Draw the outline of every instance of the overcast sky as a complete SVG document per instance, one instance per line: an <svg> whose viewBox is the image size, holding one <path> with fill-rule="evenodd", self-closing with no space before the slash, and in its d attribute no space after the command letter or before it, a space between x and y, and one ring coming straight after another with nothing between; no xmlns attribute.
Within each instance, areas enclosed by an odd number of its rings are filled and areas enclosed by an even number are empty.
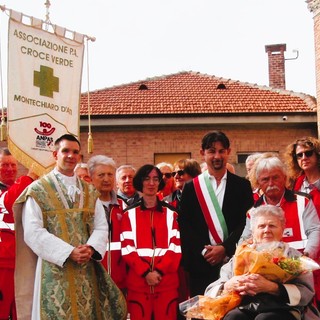
<svg viewBox="0 0 320 320"><path fill-rule="evenodd" d="M261 85L269 85L267 53L264 45L284 43L288 46L285 55L287 59L295 58L297 54L293 50L299 50L299 59L286 61L286 89L316 95L315 82L315 71L313 15L308 9L305 0L90 0L50 0L50 19L52 23L96 38L96 42L89 42L89 49L90 91L183 71L191 71ZM28 15L44 19L46 15L45 0L3 0L0 4ZM0 11L1 46L3 75L6 68L7 15ZM82 84L82 91L87 91L86 65L84 65Z"/></svg>

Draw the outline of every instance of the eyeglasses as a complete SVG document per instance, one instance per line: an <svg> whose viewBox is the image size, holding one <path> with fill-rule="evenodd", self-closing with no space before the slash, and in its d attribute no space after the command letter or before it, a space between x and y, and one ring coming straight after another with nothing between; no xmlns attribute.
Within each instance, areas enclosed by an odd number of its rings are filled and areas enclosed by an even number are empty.
<svg viewBox="0 0 320 320"><path fill-rule="evenodd" d="M183 170L177 170L179 171L174 172L176 171L172 172L172 175L173 177L177 174L180 176L184 175L185 171Z"/></svg>
<svg viewBox="0 0 320 320"><path fill-rule="evenodd" d="M172 173L163 173L163 176L169 179L170 178L172 177Z"/></svg>
<svg viewBox="0 0 320 320"><path fill-rule="evenodd" d="M307 158L309 158L313 155L314 151L315 150L309 150L304 152L298 153L296 154L296 158L299 159L300 159L304 156L303 155Z"/></svg>
<svg viewBox="0 0 320 320"><path fill-rule="evenodd" d="M152 177L146 176L148 177L144 177L143 180L144 181L150 183L152 180L154 183L158 183L160 182L160 178L158 177Z"/></svg>

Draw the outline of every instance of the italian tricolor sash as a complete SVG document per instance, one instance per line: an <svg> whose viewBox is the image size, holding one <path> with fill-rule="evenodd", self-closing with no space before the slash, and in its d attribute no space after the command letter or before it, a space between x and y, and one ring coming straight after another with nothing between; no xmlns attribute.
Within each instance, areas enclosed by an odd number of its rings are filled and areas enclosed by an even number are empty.
<svg viewBox="0 0 320 320"><path fill-rule="evenodd" d="M220 207L216 196L210 181L206 170L204 173L198 176L193 180L197 197L201 208L210 233L216 244L222 243L228 236L228 232L227 227L222 211Z"/></svg>

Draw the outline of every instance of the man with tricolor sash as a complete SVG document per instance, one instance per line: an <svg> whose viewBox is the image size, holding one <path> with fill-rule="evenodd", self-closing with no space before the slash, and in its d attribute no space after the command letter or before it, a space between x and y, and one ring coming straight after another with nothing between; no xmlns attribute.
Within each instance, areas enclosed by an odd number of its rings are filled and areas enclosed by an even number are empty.
<svg viewBox="0 0 320 320"><path fill-rule="evenodd" d="M235 248L245 225L247 210L252 207L253 203L252 191L249 181L229 172L226 167L231 150L228 137L222 131L214 131L206 134L203 138L200 153L203 157L208 169L191 181L185 184L182 194L181 205L181 212L179 216L179 223L181 235L183 264L190 276L190 290L191 296L203 294L208 284L219 277L220 268L226 259L234 254Z"/></svg>

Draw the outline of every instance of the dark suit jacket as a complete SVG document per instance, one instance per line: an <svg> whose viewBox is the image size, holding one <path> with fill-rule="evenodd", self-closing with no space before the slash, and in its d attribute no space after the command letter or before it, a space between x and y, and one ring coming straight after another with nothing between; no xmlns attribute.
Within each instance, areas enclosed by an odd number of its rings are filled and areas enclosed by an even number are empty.
<svg viewBox="0 0 320 320"><path fill-rule="evenodd" d="M195 192L193 180L185 184L182 194L180 211L179 216L179 221L182 249L182 256L183 266L192 274L201 276L205 273L219 273L220 266L211 266L204 258L201 253L205 245L210 244L208 228ZM229 236L221 245L225 247L227 256L231 257L235 251L235 246L241 236L246 220L246 214L249 208L253 207L253 196L251 187L249 181L234 174L228 172L226 186L223 203L222 210L227 225Z"/></svg>

